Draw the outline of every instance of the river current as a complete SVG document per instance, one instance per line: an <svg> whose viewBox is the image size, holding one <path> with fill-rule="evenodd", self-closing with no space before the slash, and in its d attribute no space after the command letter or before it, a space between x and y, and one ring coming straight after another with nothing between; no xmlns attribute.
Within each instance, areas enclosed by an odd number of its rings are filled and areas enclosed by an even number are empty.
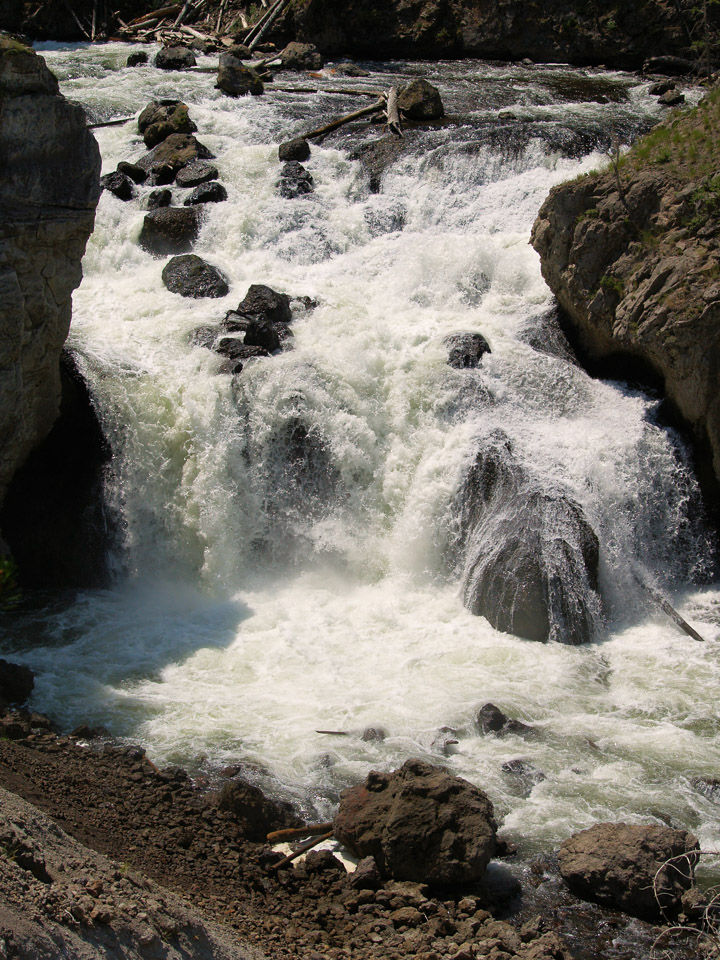
<svg viewBox="0 0 720 960"><path fill-rule="evenodd" d="M214 75L124 68L129 45L40 47L67 97L83 102L92 120L135 115L152 99L175 96L187 102L200 140L214 152L229 200L208 206L195 252L225 272L231 291L223 300L185 300L163 288L162 265L138 246L146 187L129 204L103 192L74 303L71 339L114 454L105 497L121 521L112 589L86 591L14 617L1 649L38 673L33 704L68 729L84 721L144 745L153 761L208 773L233 763L268 791L294 800L310 816L331 817L339 792L374 768L392 769L413 755L439 762L488 791L504 831L527 853L546 849L595 821L668 822L693 830L707 849L718 849L718 800L696 780L719 776L720 590L708 580L710 553L689 456L676 434L657 423L658 400L623 384L591 379L565 351L529 233L538 208L553 185L604 164L613 137L627 143L662 117L648 83L633 75L562 67L465 62L373 64L369 79L342 78L342 87L381 88L423 75L440 87L451 123L408 133L408 150L385 173L378 194L351 150L383 133L372 127L315 145L308 163L316 192L290 201L277 195L277 144L357 107L344 95L273 92L234 100L214 89ZM463 607L454 549L457 495L479 437L498 427L508 435L521 462L562 487L582 505L600 540L603 623L595 642L581 647L535 643L498 632ZM247 365L238 378L218 372L219 357L188 340L195 327L220 321L254 282L318 301L316 310L295 316L291 350ZM279 435L299 417L319 444L334 478L331 490L288 477ZM134 122L96 130L106 172L145 153ZM451 370L443 338L463 330L480 331L493 348L477 370ZM697 643L645 600L631 576L633 563L707 639ZM532 736L480 736L474 718L486 701L534 728ZM367 727L384 728L385 740L362 740ZM278 74L279 83L309 85L306 77Z"/></svg>

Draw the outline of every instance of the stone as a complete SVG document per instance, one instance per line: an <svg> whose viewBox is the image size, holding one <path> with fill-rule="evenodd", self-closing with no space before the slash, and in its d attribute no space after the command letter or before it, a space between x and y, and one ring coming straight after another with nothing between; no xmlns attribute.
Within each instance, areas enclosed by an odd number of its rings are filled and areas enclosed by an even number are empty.
<svg viewBox="0 0 720 960"><path fill-rule="evenodd" d="M226 295L229 291L227 280L219 270L193 254L185 254L172 258L164 268L162 272L162 280L167 289L184 297L199 298L220 298Z"/></svg>
<svg viewBox="0 0 720 960"><path fill-rule="evenodd" d="M136 184L140 184L145 182L148 176L147 171L136 164L130 163L126 161L120 161L116 168L117 172L123 174L131 179Z"/></svg>
<svg viewBox="0 0 720 960"><path fill-rule="evenodd" d="M279 189L280 195L287 199L292 199L313 192L314 188L314 184L313 179L309 172L297 161L290 161L285 163L282 169L280 179L277 185Z"/></svg>
<svg viewBox="0 0 720 960"><path fill-rule="evenodd" d="M412 120L432 120L442 118L444 114L444 108L440 94L437 88L424 79L416 79L401 88L398 94L398 107L405 117Z"/></svg>
<svg viewBox="0 0 720 960"><path fill-rule="evenodd" d="M134 51L128 55L126 62L126 67L134 67L147 64L149 60L148 53L145 51Z"/></svg>
<svg viewBox="0 0 720 960"><path fill-rule="evenodd" d="M381 885L382 879L376 863L371 855L360 860L357 865L355 870L350 875L350 886L357 890L377 890Z"/></svg>
<svg viewBox="0 0 720 960"><path fill-rule="evenodd" d="M238 822L245 838L259 842L264 841L268 832L285 827L294 827L303 825L293 813L289 804L273 802L256 785L240 780L234 780L224 785L216 800L218 809L231 815Z"/></svg>
<svg viewBox="0 0 720 960"><path fill-rule="evenodd" d="M34 675L31 669L24 665L9 662L4 659L0 659L0 701L4 701L9 704L18 705L23 704L31 695L34 685Z"/></svg>
<svg viewBox="0 0 720 960"><path fill-rule="evenodd" d="M323 66L323 57L314 44L292 41L279 54L283 68L291 70L320 70Z"/></svg>
<svg viewBox="0 0 720 960"><path fill-rule="evenodd" d="M184 253L190 250L199 233L200 225L200 215L197 207L182 208L167 207L153 210L145 216L139 240L141 246L154 255L160 256Z"/></svg>
<svg viewBox="0 0 720 960"><path fill-rule="evenodd" d="M128 201L132 199L134 195L133 181L129 177L122 173L115 171L100 178L101 187L122 201Z"/></svg>
<svg viewBox="0 0 720 960"><path fill-rule="evenodd" d="M529 759L517 758L503 763L501 769L511 780L515 789L520 795L525 797L529 796L535 786L547 779L545 774L537 768Z"/></svg>
<svg viewBox="0 0 720 960"><path fill-rule="evenodd" d="M311 151L308 141L303 138L297 138L280 144L278 150L278 157L281 162L288 161L297 161L302 162L310 158Z"/></svg>
<svg viewBox="0 0 720 960"><path fill-rule="evenodd" d="M690 61L681 57L668 55L650 57L645 60L642 67L643 73L657 73L675 76L692 75L695 71L695 65Z"/></svg>
<svg viewBox="0 0 720 960"><path fill-rule="evenodd" d="M648 92L650 95L657 96L661 96L669 91L676 89L676 82L671 80L667 79L655 83L650 86Z"/></svg>
<svg viewBox="0 0 720 960"><path fill-rule="evenodd" d="M341 861L329 850L312 850L307 855L305 861L305 869L308 876L331 873L341 874L345 874L345 868Z"/></svg>
<svg viewBox="0 0 720 960"><path fill-rule="evenodd" d="M174 133L189 134L196 132L197 128L194 122L190 119L188 106L180 100L169 100L153 101L145 107L138 117L138 129L147 148L151 149Z"/></svg>
<svg viewBox="0 0 720 960"><path fill-rule="evenodd" d="M153 182L159 185L171 183L180 169L199 159L214 159L211 152L191 134L172 134L137 161L137 165L153 178Z"/></svg>
<svg viewBox="0 0 720 960"><path fill-rule="evenodd" d="M267 350L263 347L245 344L241 339L233 337L225 337L216 342L212 349L217 353L232 361L245 361L253 358L269 356Z"/></svg>
<svg viewBox="0 0 720 960"><path fill-rule="evenodd" d="M241 60L229 53L220 55L216 87L226 93L233 96L243 96L248 94L261 95L264 91L264 86L255 70L244 65Z"/></svg>
<svg viewBox="0 0 720 960"><path fill-rule="evenodd" d="M517 734L523 734L533 731L531 727L515 719L511 719L506 715L495 705L487 702L479 711L476 718L476 724L481 734L486 735L493 733L502 734L510 733Z"/></svg>
<svg viewBox="0 0 720 960"><path fill-rule="evenodd" d="M562 844L558 854L560 872L571 891L581 898L619 909L650 922L659 922L675 918L680 910L683 893L690 888L697 856L691 852L700 849L697 839L690 833L665 826L646 826L621 823L600 823L571 837Z"/></svg>
<svg viewBox="0 0 720 960"><path fill-rule="evenodd" d="M185 206L195 205L205 203L213 203L222 202L227 199L227 192L224 186L217 181L213 181L196 186L191 193L183 202Z"/></svg>
<svg viewBox="0 0 720 960"><path fill-rule="evenodd" d="M668 107L677 106L685 102L685 98L683 94L676 90L672 89L667 91L659 97L658 102L662 105Z"/></svg>
<svg viewBox="0 0 720 960"><path fill-rule="evenodd" d="M172 192L166 188L154 190L148 195L148 197L146 202L148 210L153 210L171 206L172 199Z"/></svg>
<svg viewBox="0 0 720 960"><path fill-rule="evenodd" d="M274 323L270 320L260 317L251 319L246 329L244 341L246 345L263 347L269 354L280 348L280 340Z"/></svg>
<svg viewBox="0 0 720 960"><path fill-rule="evenodd" d="M225 51L225 52L239 60L250 60L252 57L252 52L248 46L242 43L235 43ZM247 30L243 31L246 35Z"/></svg>
<svg viewBox="0 0 720 960"><path fill-rule="evenodd" d="M480 364L483 354L492 352L485 338L479 333L468 332L455 334L446 337L443 342L448 348L448 366L458 369L476 368Z"/></svg>
<svg viewBox="0 0 720 960"><path fill-rule="evenodd" d="M289 323L292 318L290 307L290 297L286 294L278 293L268 286L261 284L252 284L237 308L237 313L245 317L263 318L274 323Z"/></svg>
<svg viewBox="0 0 720 960"><path fill-rule="evenodd" d="M394 773L371 772L364 782L344 792L334 822L335 838L360 857L373 856L383 877L442 885L471 882L481 878L494 851L496 831L492 804L483 791L464 780L420 760L410 760Z"/></svg>
<svg viewBox="0 0 720 960"><path fill-rule="evenodd" d="M157 68L165 70L186 70L197 65L197 61L191 50L185 47L177 46L174 47L163 47L156 55L154 64Z"/></svg>
<svg viewBox="0 0 720 960"><path fill-rule="evenodd" d="M207 161L200 160L191 161L191 162L179 170L176 176L176 184L181 187L196 187L210 181L216 180L218 176L218 170L215 165Z"/></svg>

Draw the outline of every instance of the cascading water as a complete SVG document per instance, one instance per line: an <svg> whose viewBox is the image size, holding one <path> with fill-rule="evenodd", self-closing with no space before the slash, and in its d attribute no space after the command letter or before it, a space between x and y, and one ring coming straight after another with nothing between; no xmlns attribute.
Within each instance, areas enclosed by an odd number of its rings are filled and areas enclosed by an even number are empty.
<svg viewBox="0 0 720 960"><path fill-rule="evenodd" d="M144 205L103 194L75 302L71 338L115 455L106 498L122 520L116 585L6 618L5 656L14 653L39 673L34 704L68 727L87 721L144 744L155 761L208 768L240 762L259 783L322 815L330 814L339 790L376 767L390 769L415 754L437 761L488 790L503 824L525 851L546 848L595 820L670 817L716 847L717 803L692 782L720 771L716 693L720 679L720 591L690 585L708 566L709 550L697 515L698 491L680 441L655 422L656 401L616 383L591 380L569 357L552 318L552 300L528 240L535 213L552 185L602 164L604 144L650 126L659 116L643 82L627 75L474 63L379 65L383 76L342 82L368 88L422 73L440 86L452 124L408 134L409 149L383 173L381 193L370 193L365 168L348 151L379 135L369 130L315 147L309 165L316 193L291 201L277 195L277 144L349 109L342 96L276 93L233 100L214 90L212 73L162 74L150 67L122 69L129 47L44 48L67 96L81 100L95 119L136 113L152 98L179 97L188 103L201 140L214 152L229 200L208 206L195 251L227 274L231 292L222 300L188 300L167 292L160 280L162 265L138 246ZM462 604L463 537L460 494L481 448L491 438L510 449L520 490L558 491L584 515L598 539L604 622L593 643L579 647L536 643L497 631ZM221 358L189 340L194 328L220 321L254 282L319 303L293 320L292 350L247 365L238 378L218 372ZM645 604L632 577L636 566L666 591L710 641L697 644ZM145 152L132 124L98 130L105 173ZM534 727L533 738L479 736L474 717L487 700ZM481 331L492 348L477 369L452 369L444 338L462 331ZM542 772L529 782L502 765L520 757ZM369 726L385 728L386 739L361 739Z"/></svg>

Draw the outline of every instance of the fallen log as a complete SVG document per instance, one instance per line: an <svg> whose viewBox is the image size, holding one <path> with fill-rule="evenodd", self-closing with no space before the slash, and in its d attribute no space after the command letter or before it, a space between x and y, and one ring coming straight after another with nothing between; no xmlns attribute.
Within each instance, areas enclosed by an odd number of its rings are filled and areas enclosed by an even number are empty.
<svg viewBox="0 0 720 960"><path fill-rule="evenodd" d="M172 25L174 29L181 26L182 22L190 8L190 0L186 0L176 19Z"/></svg>
<svg viewBox="0 0 720 960"><path fill-rule="evenodd" d="M372 90L366 90L346 88L330 88L307 86L289 86L270 84L267 89L271 91L294 93L324 93L348 96L380 98L385 96L384 91ZM258 63L252 62L253 68L257 70L260 67L271 66L276 58Z"/></svg>
<svg viewBox="0 0 720 960"><path fill-rule="evenodd" d="M269 867L269 872L275 872L293 861L306 852L323 842L329 839L333 836L333 829L324 834L302 845L295 851Z"/></svg>
<svg viewBox="0 0 720 960"><path fill-rule="evenodd" d="M121 118L87 124L87 129L94 129L124 124L135 119L133 116Z"/></svg>
<svg viewBox="0 0 720 960"><path fill-rule="evenodd" d="M275 0L268 10L267 9L250 29L245 38L244 43L247 45L254 39L257 33L265 24L275 8L280 2L280 0Z"/></svg>
<svg viewBox="0 0 720 960"><path fill-rule="evenodd" d="M402 137L400 115L398 105L398 90L396 86L392 86L387 93L387 126L389 131L395 135Z"/></svg>
<svg viewBox="0 0 720 960"><path fill-rule="evenodd" d="M175 4L157 9L145 14L134 20L130 21L130 26L141 25L147 20L164 18L164 17L177 15L181 8L181 4Z"/></svg>
<svg viewBox="0 0 720 960"><path fill-rule="evenodd" d="M321 734L339 736L350 736L346 731L332 730L317 730L314 732Z"/></svg>
<svg viewBox="0 0 720 960"><path fill-rule="evenodd" d="M382 98L372 105L361 109L338 119L320 128L300 135L303 139L310 140L323 136L354 120L380 112L385 110L385 100Z"/></svg>
<svg viewBox="0 0 720 960"><path fill-rule="evenodd" d="M247 46L251 51L255 49L280 14L286 7L289 0L278 0L277 4L269 13L266 22L257 33L254 38Z"/></svg>
<svg viewBox="0 0 720 960"><path fill-rule="evenodd" d="M703 643L706 639L698 633L672 606L663 596L647 583L635 572L633 574L635 580L641 587L678 627L695 640Z"/></svg>
<svg viewBox="0 0 720 960"><path fill-rule="evenodd" d="M333 827L332 822L324 822L317 824L310 824L300 828L287 828L274 831L267 834L266 840L270 842L278 842L323 834L331 831Z"/></svg>
<svg viewBox="0 0 720 960"><path fill-rule="evenodd" d="M224 15L227 3L227 0L221 0L218 16L216 24L215 31L218 35L220 33L221 25Z"/></svg>

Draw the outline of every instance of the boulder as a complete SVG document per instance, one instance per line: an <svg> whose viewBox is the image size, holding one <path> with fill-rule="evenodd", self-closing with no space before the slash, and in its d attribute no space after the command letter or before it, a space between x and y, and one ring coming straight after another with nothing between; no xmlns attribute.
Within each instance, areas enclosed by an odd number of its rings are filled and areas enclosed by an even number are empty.
<svg viewBox="0 0 720 960"><path fill-rule="evenodd" d="M194 161L201 159L213 159L213 154L191 134L172 134L137 161L137 165L153 178L154 183L160 185L172 183L178 171Z"/></svg>
<svg viewBox="0 0 720 960"><path fill-rule="evenodd" d="M229 291L227 280L219 270L192 253L174 257L167 263L162 272L162 280L168 290L185 297L196 298L220 298L226 295Z"/></svg>
<svg viewBox="0 0 720 960"><path fill-rule="evenodd" d="M277 803L271 800L257 787L245 781L235 780L224 785L217 799L217 805L220 810L225 812L238 822L245 837L251 841L263 842L268 832L286 827L302 826L302 822L293 813L289 804Z"/></svg>
<svg viewBox="0 0 720 960"><path fill-rule="evenodd" d="M152 102L145 107L138 117L138 130L141 135L147 148L151 149L174 133L186 134L194 133L197 129L195 123L190 119L188 106L179 100L162 100Z"/></svg>
<svg viewBox="0 0 720 960"><path fill-rule="evenodd" d="M278 150L278 157L281 162L292 161L297 161L302 162L310 158L311 151L308 141L303 138L297 138L280 144Z"/></svg>
<svg viewBox="0 0 720 960"><path fill-rule="evenodd" d="M349 880L351 887L357 890L377 890L382 884L382 879L376 863L373 857L369 856L362 859L358 862L355 870L350 876Z"/></svg>
<svg viewBox="0 0 720 960"><path fill-rule="evenodd" d="M252 318L249 323L246 329L244 341L246 345L263 347L269 354L280 348L280 339L275 324L271 321L264 318Z"/></svg>
<svg viewBox="0 0 720 960"><path fill-rule="evenodd" d="M471 882L481 878L490 859L494 854L496 830L492 804L483 791L464 780L420 760L412 759L393 773L370 772L364 783L343 792L334 822L335 837L359 857L373 856L382 877L444 885Z"/></svg>
<svg viewBox="0 0 720 960"><path fill-rule="evenodd" d="M240 60L251 60L253 54L249 47L243 43L238 43L236 42L224 52ZM244 30L243 35L247 34L247 30Z"/></svg>
<svg viewBox="0 0 720 960"><path fill-rule="evenodd" d="M670 107L677 106L685 102L685 97L681 92L674 89L671 89L662 94L658 99L658 103L664 106Z"/></svg>
<svg viewBox="0 0 720 960"><path fill-rule="evenodd" d="M34 687L34 675L31 669L27 666L9 662L4 659L0 659L0 703L4 702L8 704L17 705L23 704L30 696Z"/></svg>
<svg viewBox="0 0 720 960"><path fill-rule="evenodd" d="M191 50L185 47L178 46L170 47L163 47L157 54L155 58L154 64L157 68L165 70L186 70L197 65L197 61Z"/></svg>
<svg viewBox="0 0 720 960"><path fill-rule="evenodd" d="M136 184L144 183L146 180L148 175L146 170L136 164L130 163L126 161L120 161L116 168L117 172L123 174L131 179Z"/></svg>
<svg viewBox="0 0 720 960"><path fill-rule="evenodd" d="M280 179L277 184L280 195L287 199L292 199L313 192L314 188L314 184L313 179L309 172L298 161L290 161L285 163L282 169Z"/></svg>
<svg viewBox="0 0 720 960"><path fill-rule="evenodd" d="M485 338L479 333L468 332L455 334L446 337L443 342L448 348L448 365L457 369L475 368L479 365L484 354L492 351Z"/></svg>
<svg viewBox="0 0 720 960"><path fill-rule="evenodd" d="M655 83L650 86L648 92L650 95L657 96L661 96L669 91L677 89L675 81L667 79Z"/></svg>
<svg viewBox="0 0 720 960"><path fill-rule="evenodd" d="M573 893L582 898L615 908L651 922L657 922L675 918L680 910L682 894L691 886L697 856L691 852L699 849L698 841L692 834L665 826L645 826L620 823L601 823L572 836L562 844L558 856L561 875Z"/></svg>
<svg viewBox="0 0 720 960"><path fill-rule="evenodd" d="M323 66L323 57L314 44L292 41L284 48L279 55L283 68L291 70L320 70Z"/></svg>
<svg viewBox="0 0 720 960"><path fill-rule="evenodd" d="M134 51L128 55L126 62L126 67L134 67L147 64L149 59L147 51Z"/></svg>
<svg viewBox="0 0 720 960"><path fill-rule="evenodd" d="M170 206L172 201L172 192L166 188L150 191L152 192L148 195L147 202L147 210L153 210Z"/></svg>
<svg viewBox="0 0 720 960"><path fill-rule="evenodd" d="M122 173L116 171L100 177L100 182L103 189L109 192L122 201L128 201L132 199L134 195L134 189L133 182L129 177Z"/></svg>
<svg viewBox="0 0 720 960"><path fill-rule="evenodd" d="M196 187L210 181L216 180L218 176L218 170L215 165L207 161L199 160L189 162L186 166L179 170L176 176L176 184L181 187Z"/></svg>
<svg viewBox="0 0 720 960"><path fill-rule="evenodd" d="M225 201L227 198L227 192L224 186L215 180L196 187L184 201L184 206L189 206L206 203L213 203Z"/></svg>
<svg viewBox="0 0 720 960"><path fill-rule="evenodd" d="M494 431L480 440L478 452L459 495L461 542L464 548L463 601L473 614L485 616L495 629L534 641L552 640L576 645L593 639L600 610L598 588L599 542L581 507L561 487L541 485L514 457L510 440L500 431Z"/></svg>
<svg viewBox="0 0 720 960"><path fill-rule="evenodd" d="M197 207L180 208L167 207L153 210L145 216L139 240L141 246L154 255L161 256L188 252L198 235L200 227L200 214Z"/></svg>
<svg viewBox="0 0 720 960"><path fill-rule="evenodd" d="M667 55L649 57L644 61L642 69L644 73L656 73L674 76L683 76L693 74L696 70L695 64L689 60L678 56Z"/></svg>
<svg viewBox="0 0 720 960"><path fill-rule="evenodd" d="M530 732L533 728L520 721L508 717L494 703L485 703L476 716L476 724L480 733L484 735L493 734L524 734Z"/></svg>
<svg viewBox="0 0 720 960"><path fill-rule="evenodd" d="M528 758L516 758L503 763L501 769L511 783L515 793L523 797L528 797L536 785L546 780L546 775L533 764Z"/></svg>
<svg viewBox="0 0 720 960"><path fill-rule="evenodd" d="M268 286L261 284L251 284L244 298L237 307L237 313L248 318L262 318L277 323L289 323L292 318L290 307L290 297L286 294L278 293Z"/></svg>
<svg viewBox="0 0 720 960"><path fill-rule="evenodd" d="M258 95L264 93L264 86L255 70L244 65L241 60L229 53L220 55L216 87L226 93L233 96L241 96L249 94Z"/></svg>
<svg viewBox="0 0 720 960"><path fill-rule="evenodd" d="M444 114L444 108L440 94L437 88L424 79L416 79L401 88L398 94L398 107L406 118L414 120L432 120L442 118Z"/></svg>

